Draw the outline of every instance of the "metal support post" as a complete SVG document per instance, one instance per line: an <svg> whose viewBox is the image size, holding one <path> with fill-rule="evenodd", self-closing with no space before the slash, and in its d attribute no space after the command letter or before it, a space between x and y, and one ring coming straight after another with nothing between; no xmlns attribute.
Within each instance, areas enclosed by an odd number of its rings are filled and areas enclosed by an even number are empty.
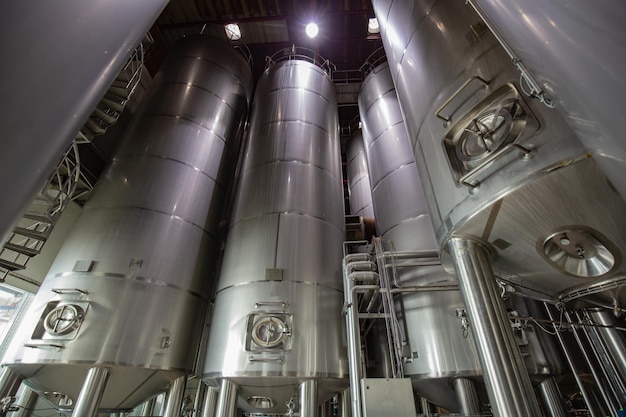
<svg viewBox="0 0 626 417"><path fill-rule="evenodd" d="M234 417L236 411L237 395L238 389L237 385L226 379L222 379L220 385L218 401L217 401L215 417Z"/></svg>
<svg viewBox="0 0 626 417"><path fill-rule="evenodd" d="M465 378L455 378L453 381L453 386L456 393L458 404L459 402L459 411L461 415L466 415L468 416L481 414L480 403L472 380Z"/></svg>
<svg viewBox="0 0 626 417"><path fill-rule="evenodd" d="M300 412L299 417L316 417L318 408L317 405L317 381L313 379L302 382L299 387L299 396Z"/></svg>
<svg viewBox="0 0 626 417"><path fill-rule="evenodd" d="M142 405L140 411L140 416L146 417L147 416L152 416L154 412L156 398L154 397L142 403Z"/></svg>
<svg viewBox="0 0 626 417"><path fill-rule="evenodd" d="M109 371L105 368L99 367L94 367L89 370L76 402L74 410L72 414L75 417L97 417L100 403L104 393L109 375Z"/></svg>
<svg viewBox="0 0 626 417"><path fill-rule="evenodd" d="M542 415L518 346L515 340L509 319L495 282L495 278L489 260L489 252L482 243L469 239L454 237L448 241L447 247L452 256L460 287L470 320L470 329L474 336L493 413L497 417L538 417Z"/></svg>
<svg viewBox="0 0 626 417"><path fill-rule="evenodd" d="M218 389L215 387L207 386L207 390L205 395L204 402L202 409L201 417L215 417L218 398Z"/></svg>
<svg viewBox="0 0 626 417"><path fill-rule="evenodd" d="M352 417L361 417L360 384L361 371L360 348L361 344L359 323L357 307L353 298L353 288L355 284L349 277L344 264L344 294L347 336L348 360Z"/></svg>
<svg viewBox="0 0 626 417"><path fill-rule="evenodd" d="M547 417L569 417L569 413L567 407L562 398L561 394L553 376L544 380L538 387L545 412Z"/></svg>
<svg viewBox="0 0 626 417"><path fill-rule="evenodd" d="M163 415L163 417L180 417L180 413L184 396L186 385L187 379L186 375L182 375L176 379L170 384L166 399L165 408Z"/></svg>

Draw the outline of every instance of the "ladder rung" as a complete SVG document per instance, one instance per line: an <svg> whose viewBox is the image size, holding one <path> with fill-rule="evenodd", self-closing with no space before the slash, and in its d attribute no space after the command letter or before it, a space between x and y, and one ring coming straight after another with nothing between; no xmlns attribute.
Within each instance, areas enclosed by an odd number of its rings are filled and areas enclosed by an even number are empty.
<svg viewBox="0 0 626 417"><path fill-rule="evenodd" d="M31 220L42 222L52 223L53 219L52 221L52 217L46 214L34 213L29 213L27 212L23 214L24 219L25 218Z"/></svg>
<svg viewBox="0 0 626 417"><path fill-rule="evenodd" d="M21 227L17 227L12 231L16 234L42 241L46 241L49 236L49 232L39 232L34 230L28 229Z"/></svg>
<svg viewBox="0 0 626 417"><path fill-rule="evenodd" d="M20 264L3 259L0 259L0 268L3 268L9 271L13 271L22 270L26 267Z"/></svg>
<svg viewBox="0 0 626 417"><path fill-rule="evenodd" d="M39 254L40 254L40 250L26 247L21 245L14 244L9 242L7 242L3 247L12 251L20 253L26 255L30 257L33 257Z"/></svg>

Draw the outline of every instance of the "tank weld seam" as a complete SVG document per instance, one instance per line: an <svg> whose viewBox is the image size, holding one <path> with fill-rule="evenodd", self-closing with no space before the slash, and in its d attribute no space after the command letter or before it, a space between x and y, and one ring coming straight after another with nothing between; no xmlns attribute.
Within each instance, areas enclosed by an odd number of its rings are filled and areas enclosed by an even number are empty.
<svg viewBox="0 0 626 417"><path fill-rule="evenodd" d="M232 69L228 69L211 59L208 59L204 57L195 55L184 55L182 54L177 56L179 57L186 58L190 58L194 60L201 60L201 61L213 64L213 66L220 68L224 72L237 80L239 84L243 86L242 78L234 74L236 74ZM248 62L243 62L245 67L249 68ZM236 55L239 59L239 54Z"/></svg>
<svg viewBox="0 0 626 417"><path fill-rule="evenodd" d="M269 94L277 92L282 92L287 90L294 91L305 91L321 98L328 103L332 105L334 104L325 96L317 91L306 88L300 87L296 87L288 86L286 87L282 87L267 91L265 94Z"/></svg>
<svg viewBox="0 0 626 417"><path fill-rule="evenodd" d="M394 92L396 91L394 86L392 85L389 89L377 95L373 101L366 107L364 113L367 113L371 108L373 106L383 97L391 93L393 93L396 100L394 101L397 101L397 94Z"/></svg>
<svg viewBox="0 0 626 417"><path fill-rule="evenodd" d="M255 215L245 217L239 220L234 221L229 228L229 232L237 225L240 223L261 217L265 217L271 215L291 215L295 214L321 221L329 225L345 234L345 231L343 227L339 227L324 218L317 216L304 212L297 210L282 210L280 211L270 211Z"/></svg>
<svg viewBox="0 0 626 417"><path fill-rule="evenodd" d="M249 377L247 376L255 377L270 376L274 377L279 376L305 378L318 378L341 379L345 379L348 373L329 373L313 372L309 375L298 372L290 372L276 371L272 372L254 371L243 371L241 372L230 372L226 373L220 372L209 372L201 374L203 379L212 379L226 377L224 378L243 377ZM300 384L296 379L294 382L287 386L294 386ZM247 382L245 385L248 386Z"/></svg>
<svg viewBox="0 0 626 417"><path fill-rule="evenodd" d="M207 229L197 224L174 214L150 208L138 206L124 205L100 205L95 207L87 206L83 209L85 212L98 210L105 209L103 210L119 209L123 210L126 209L130 209L146 211L155 213L167 216L173 219L179 220L196 228L201 230L215 241L217 243L220 239Z"/></svg>
<svg viewBox="0 0 626 417"><path fill-rule="evenodd" d="M414 160L406 164L403 164L386 173L385 174L385 175L380 178L372 188L373 193L376 189L385 178L405 167L408 167L412 165L416 166Z"/></svg>
<svg viewBox="0 0 626 417"><path fill-rule="evenodd" d="M209 132L216 137L225 144L225 148L227 148L231 153L236 154L226 139L215 131L209 127L201 123L189 118L180 115L160 113L151 113L149 114L145 114L141 116L141 119L148 118L156 118L160 117L178 120L182 120L196 125L201 127Z"/></svg>
<svg viewBox="0 0 626 417"><path fill-rule="evenodd" d="M217 179L210 175L205 171L194 165L188 163L179 159L173 158L167 156L154 154L142 154L140 155L132 155L132 158L114 158L114 161L131 161L142 158L150 158L171 161L190 168L199 173L212 180L222 191L226 191L226 187L220 183Z"/></svg>
<svg viewBox="0 0 626 417"><path fill-rule="evenodd" d="M369 175L366 174L358 178L352 183L351 183L349 188L351 189L361 182L362 182L366 179L370 180L369 179ZM370 182L370 186L365 188L371 188L371 184Z"/></svg>
<svg viewBox="0 0 626 417"><path fill-rule="evenodd" d="M83 277L99 277L123 279L128 281L143 282L156 286L165 287L188 293L193 296L202 300L206 301L210 298L199 293L175 284L169 283L165 281L140 276L125 274L105 272L77 272L72 271L68 272L63 272L53 275L52 278L57 278L74 276Z"/></svg>
<svg viewBox="0 0 626 417"><path fill-rule="evenodd" d="M383 232L382 231L381 236L383 236L388 233L393 229L399 226L425 217L429 217L429 213L424 213L413 217L407 218L389 227ZM436 249L436 243L432 249Z"/></svg>
<svg viewBox="0 0 626 417"><path fill-rule="evenodd" d="M172 85L177 86L181 86L192 87L198 89L207 93L215 97L220 101L224 103L235 115L237 112L230 103L226 101L227 100L214 92L206 88L196 84L192 84L180 82L166 82L161 85L159 89L162 89L163 87Z"/></svg>
<svg viewBox="0 0 626 417"><path fill-rule="evenodd" d="M170 371L175 372L190 373L190 369L172 367L162 368L151 367L145 364L138 364L122 362L106 361L92 361L70 360L59 360L53 359L37 358L37 365L40 364L81 365L99 366L97 365L114 366L136 368L141 368L142 370L155 371ZM16 364L25 365L31 365L31 363L18 361L15 361Z"/></svg>
<svg viewBox="0 0 626 417"><path fill-rule="evenodd" d="M372 145L389 131L394 128L405 123L402 119L394 124L389 125L381 132L375 137L373 138L371 142L365 144L370 149ZM407 129L403 130L404 134L407 138L408 140L408 133L407 135L406 130Z"/></svg>
<svg viewBox="0 0 626 417"><path fill-rule="evenodd" d="M286 164L297 164L309 166L317 169L329 176L332 180L337 181L341 181L342 179L339 175L335 175L329 170L321 166L305 160L291 159L292 160L280 159L276 159L271 161L260 164L255 165L249 168L246 168L242 175L242 178L249 173L249 172L259 168L273 165Z"/></svg>
<svg viewBox="0 0 626 417"><path fill-rule="evenodd" d="M332 141L334 134L327 130L323 127L315 123L300 119L279 119L281 120L276 120L264 123L257 128L259 129L270 126L279 125L285 123L297 123L305 125L314 127L330 136ZM256 129L252 129L249 131L253 132L257 131Z"/></svg>
<svg viewBox="0 0 626 417"><path fill-rule="evenodd" d="M365 154L366 155L364 150L356 153L353 157L348 160L348 164L350 164L356 159L360 157L360 156Z"/></svg>
<svg viewBox="0 0 626 417"><path fill-rule="evenodd" d="M264 280L258 280L256 281L249 281L233 284L226 287L221 288L216 291L216 295L223 291L233 288L241 287L249 285L255 285L261 283L291 283L322 287L322 288L334 291L340 294L343 294L343 289L336 288L323 284L319 282L310 281L294 280L272 281Z"/></svg>

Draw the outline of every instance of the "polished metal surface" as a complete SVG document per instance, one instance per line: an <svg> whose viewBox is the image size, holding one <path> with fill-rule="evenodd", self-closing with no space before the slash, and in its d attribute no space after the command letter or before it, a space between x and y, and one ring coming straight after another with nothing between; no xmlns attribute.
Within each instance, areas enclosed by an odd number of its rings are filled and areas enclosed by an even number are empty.
<svg viewBox="0 0 626 417"><path fill-rule="evenodd" d="M621 2L608 2L600 6L581 0L569 0L564 2L526 1L512 8L508 2L500 0L474 0L470 2L482 10L493 25L554 100L558 111L564 114L568 122L623 198L626 199L626 184L623 173L626 168L626 146L622 139L625 126L621 110L623 98L626 93L626 84L620 72L616 71L626 60L626 48L620 40L623 36L623 23L626 19L626 12Z"/></svg>
<svg viewBox="0 0 626 417"><path fill-rule="evenodd" d="M486 248L479 242L454 237L450 239L447 246L452 256L469 317L470 330L475 338L492 411L495 417L518 416L542 416L538 405L529 376L525 368L521 354L514 338L508 317L496 285Z"/></svg>
<svg viewBox="0 0 626 417"><path fill-rule="evenodd" d="M225 198L234 172L242 129L251 93L251 73L244 56L228 45L204 36L188 36L178 44L157 75L144 107L138 114L108 169L96 186L73 231L65 242L33 303L29 314L5 359L9 366L29 379L33 387L43 391L60 391L75 400L80 388L80 380L91 366L102 365L110 369L111 375L101 406L108 409L129 409L166 388L171 381L184 374L193 373L208 303L215 285L215 261L221 238L219 229ZM60 306L74 306L78 314L68 332L47 332L42 323Z"/></svg>
<svg viewBox="0 0 626 417"><path fill-rule="evenodd" d="M9 396L13 396L16 394L23 379L20 375L15 372L10 368L6 366L2 366L2 370L0 372L0 399L3 399Z"/></svg>
<svg viewBox="0 0 626 417"><path fill-rule="evenodd" d="M140 416L151 416L155 415L154 413L156 398L154 397L144 402L141 406L139 413Z"/></svg>
<svg viewBox="0 0 626 417"><path fill-rule="evenodd" d="M346 389L341 392L339 399L339 417L352 417L351 396L350 389Z"/></svg>
<svg viewBox="0 0 626 417"><path fill-rule="evenodd" d="M108 369L101 367L94 367L89 369L75 404L72 415L76 417L97 417L99 408L105 390L110 373Z"/></svg>
<svg viewBox="0 0 626 417"><path fill-rule="evenodd" d="M357 129L352 135L348 143L346 152L347 166L347 176L349 195L350 213L354 215L373 218L374 214L372 202L372 190L369 178L367 158L365 151L361 129Z"/></svg>
<svg viewBox="0 0 626 417"><path fill-rule="evenodd" d="M101 4L72 0L59 4L29 0L1 7L0 48L3 52L3 61L12 63L3 67L1 74L3 80L2 95L8 104L0 116L0 133L3 138L3 154L12 156L3 159L0 178L0 192L11 200L0 208L0 242L4 243L9 232L66 150L70 147L73 139L130 55L167 3L167 0L111 1Z"/></svg>
<svg viewBox="0 0 626 417"><path fill-rule="evenodd" d="M472 8L462 2L421 0L374 0L373 5L381 27L381 34L414 153L439 248L443 248L451 235L460 234L475 237L491 244L497 254L492 262L494 272L529 295L552 298L606 284L605 289L596 297L610 303L615 297L622 303L626 302L626 293L618 291L624 271L623 253L626 249L626 226L621 220L626 205L604 173L603 157L588 151L559 112L525 96L519 81L519 74L509 57ZM588 269L577 276L571 272L578 266L564 268L549 260L553 252L543 244L565 228L588 231L595 240L586 240L591 251L602 256L574 263ZM442 263L451 271L451 259L443 252ZM587 268L602 257L602 266ZM604 258L604 247L612 254Z"/></svg>
<svg viewBox="0 0 626 417"><path fill-rule="evenodd" d="M219 394L216 406L215 417L234 417L237 407L237 402L238 386L226 379L222 379L220 383Z"/></svg>
<svg viewBox="0 0 626 417"><path fill-rule="evenodd" d="M165 407L163 414L163 417L176 417L180 416L181 412L184 395L187 381L187 377L184 375L179 377L172 381L168 389L166 398Z"/></svg>
<svg viewBox="0 0 626 417"><path fill-rule="evenodd" d="M344 303L346 307L345 317L346 323L347 353L350 386L349 393L350 405L343 408L349 409L351 417L362 417L362 409L360 387L360 381L362 376L361 341L360 322L358 317L357 302L354 289L356 283L348 273L344 272ZM348 266L346 260L344 266L345 270Z"/></svg>
<svg viewBox="0 0 626 417"><path fill-rule="evenodd" d="M543 407L543 409L547 417L568 417L570 414L567 406L564 401L554 377L549 377L538 385L538 389Z"/></svg>
<svg viewBox="0 0 626 417"><path fill-rule="evenodd" d="M214 417L216 412L216 408L218 399L218 395L219 391L216 387L208 386L206 392L202 409L201 417Z"/></svg>
<svg viewBox="0 0 626 417"><path fill-rule="evenodd" d="M300 407L299 417L316 417L318 409L318 400L317 389L318 391L317 380L307 380L301 383L298 389L299 394L298 399Z"/></svg>
<svg viewBox="0 0 626 417"><path fill-rule="evenodd" d="M17 400L15 404L19 409L13 413L11 417L30 417L34 409L36 403L39 397L38 393L27 386L22 384L20 391L18 392L18 396Z"/></svg>
<svg viewBox="0 0 626 417"><path fill-rule="evenodd" d="M456 378L452 381L459 405L459 411L461 415L477 415L481 413L480 404L473 381L466 378Z"/></svg>
<svg viewBox="0 0 626 417"><path fill-rule="evenodd" d="M396 93L387 63L382 63L371 71L364 80L358 98L360 116L362 124L362 134L366 152L377 231L380 236L393 241L397 250L410 250L433 249L436 245L412 150L400 109Z"/></svg>
<svg viewBox="0 0 626 417"><path fill-rule="evenodd" d="M615 328L615 327L623 326L624 322L623 318L616 318L612 311L605 309L589 309L587 312L594 324L600 325L596 329L602 340L603 344L608 352L612 361L621 380L626 382L626 352L624 348L626 345L626 339L622 331Z"/></svg>
<svg viewBox="0 0 626 417"><path fill-rule="evenodd" d="M236 193L219 281L202 377L206 380L226 378L239 386L240 407L249 412L285 413L285 404L303 379L316 379L320 386L319 400L325 401L346 386L346 359L343 339L341 261L344 232L344 214L336 100L333 84L325 71L309 62L295 58L271 64L257 84L241 172ZM253 396L271 398L274 408L254 409L245 399Z"/></svg>

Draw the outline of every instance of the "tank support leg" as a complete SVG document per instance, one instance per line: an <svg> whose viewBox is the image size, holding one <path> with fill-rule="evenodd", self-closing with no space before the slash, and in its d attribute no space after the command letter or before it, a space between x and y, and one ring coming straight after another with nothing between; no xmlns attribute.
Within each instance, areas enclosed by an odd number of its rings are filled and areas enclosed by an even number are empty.
<svg viewBox="0 0 626 417"><path fill-rule="evenodd" d="M204 404L203 404L201 417L215 417L216 413L216 409L218 398L218 390L216 387L208 386L207 389L204 400Z"/></svg>
<svg viewBox="0 0 626 417"><path fill-rule="evenodd" d="M486 247L479 242L469 239L454 237L447 242L447 248L452 256L460 287L470 319L470 329L474 336L494 417L538 417L542 415L519 349L515 340L510 322L495 282L495 278L489 260L489 253Z"/></svg>
<svg viewBox="0 0 626 417"><path fill-rule="evenodd" d="M72 417L96 417L98 414L98 409L104 393L109 375L109 371L105 368L99 367L94 367L89 370L76 402Z"/></svg>
<svg viewBox="0 0 626 417"><path fill-rule="evenodd" d="M299 387L299 395L300 413L300 417L317 417L317 381L313 380L308 380L301 383Z"/></svg>
<svg viewBox="0 0 626 417"><path fill-rule="evenodd" d="M459 412L463 415L477 415L481 413L479 400L472 380L465 378L455 378L453 381L453 386L457 396L457 400L459 404Z"/></svg>
<svg viewBox="0 0 626 417"><path fill-rule="evenodd" d="M216 406L216 410L215 417L234 417L236 411L237 395L238 388L236 384L226 379L221 380L218 400Z"/></svg>
<svg viewBox="0 0 626 417"><path fill-rule="evenodd" d="M179 417L180 415L183 400L186 386L187 377L184 375L173 381L170 385L167 395L164 414L163 412L163 417Z"/></svg>

